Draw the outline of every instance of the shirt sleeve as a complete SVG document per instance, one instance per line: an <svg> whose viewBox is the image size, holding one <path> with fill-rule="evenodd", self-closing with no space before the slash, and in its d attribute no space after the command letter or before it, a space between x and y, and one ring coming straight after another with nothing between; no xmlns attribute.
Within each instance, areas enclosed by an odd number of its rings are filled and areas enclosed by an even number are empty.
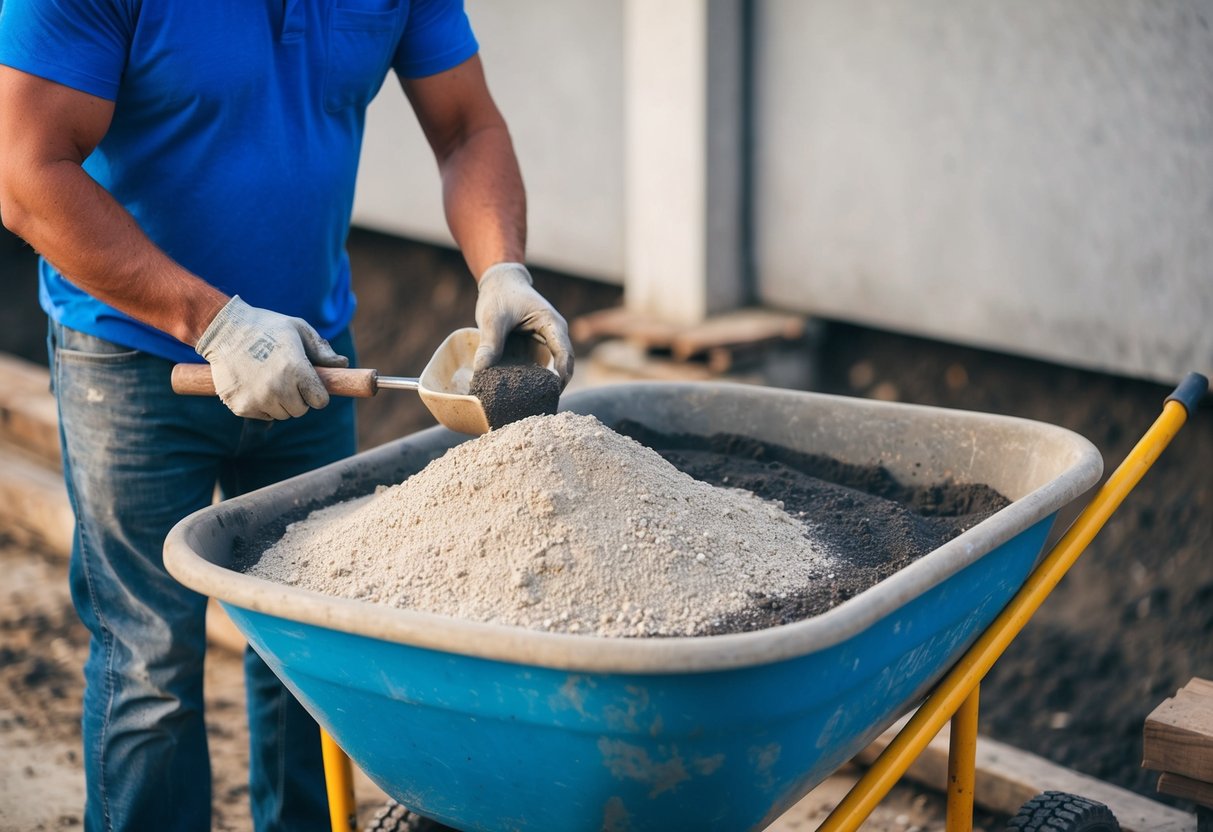
<svg viewBox="0 0 1213 832"><path fill-rule="evenodd" d="M109 100L116 99L126 61L133 28L134 15L125 0L0 0L0 64Z"/></svg>
<svg viewBox="0 0 1213 832"><path fill-rule="evenodd" d="M393 61L393 67L401 78L418 78L436 74L456 66L477 53L478 45L461 0L412 0L405 28Z"/></svg>

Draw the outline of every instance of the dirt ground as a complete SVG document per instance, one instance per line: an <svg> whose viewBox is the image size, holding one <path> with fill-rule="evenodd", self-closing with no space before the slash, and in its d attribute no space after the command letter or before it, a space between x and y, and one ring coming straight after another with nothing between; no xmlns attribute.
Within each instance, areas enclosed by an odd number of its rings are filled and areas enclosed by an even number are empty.
<svg viewBox="0 0 1213 832"><path fill-rule="evenodd" d="M1140 769L1142 721L1151 709L1194 676L1213 676L1213 411L1207 405L1186 427L994 670L982 689L982 732L1154 798L1154 776ZM1110 471L1157 415L1169 387L834 323L826 326L818 356L821 391L1023 416L1071 428L1097 444ZM79 672L86 644L66 598L61 561L8 541L0 551L0 712L0 829L58 829L78 825L81 787L78 753ZM362 365L401 375L419 373L442 333L471 323L475 292L459 257L450 251L356 231L350 242L360 306L355 325ZM212 750L216 757L217 829L246 829L242 694L236 658L219 655L208 666ZM29 255L0 237L0 349L44 362L44 321L38 311ZM433 423L414 395L388 391L360 405L360 444L367 448ZM618 290L536 270L536 285L569 317L618 302ZM905 811L881 828L902 829L928 821Z"/></svg>
<svg viewBox="0 0 1213 832"><path fill-rule="evenodd" d="M0 588L0 748L0 829L8 831L80 828L82 822L83 776L80 755L81 668L88 651L88 634L75 616L67 589L66 562L61 556L0 536L0 569L6 577ZM214 769L215 823L216 832L239 832L247 828L247 736L241 661L236 655L213 649L208 656L206 676L208 734Z"/></svg>

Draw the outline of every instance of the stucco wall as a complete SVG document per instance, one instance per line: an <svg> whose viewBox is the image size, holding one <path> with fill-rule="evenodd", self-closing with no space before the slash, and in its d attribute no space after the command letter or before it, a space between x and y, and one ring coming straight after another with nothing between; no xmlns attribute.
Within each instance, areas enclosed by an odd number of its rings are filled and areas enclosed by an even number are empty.
<svg viewBox="0 0 1213 832"><path fill-rule="evenodd" d="M536 263L615 283L622 281L623 261L622 4L587 0L467 0L466 8L478 36L491 91L509 124L527 186L529 203L529 256ZM432 242L452 243L442 212L439 181L432 156L393 74L371 106L355 205L356 224Z"/></svg>
<svg viewBox="0 0 1213 832"><path fill-rule="evenodd" d="M1208 372L1213 361L1213 3L1202 0L1151 3L1126 0L1031 0L1017 3L877 0L759 0L756 32L755 241L761 297L775 305L1080 365L1170 381L1191 368Z"/></svg>
<svg viewBox="0 0 1213 832"><path fill-rule="evenodd" d="M651 114L649 128L624 122L645 117L645 106L624 106L625 89L646 91L636 67L665 79L700 72L705 85L742 83L751 96L750 159L734 161L752 179L735 197L751 212L752 238L729 244L748 248L754 271L737 279L768 305L1167 382L1189 369L1213 371L1213 14L1213 0L973 0L735 0L747 20L753 74L747 76L735 51L708 49L706 66L686 44L653 41L624 23L646 1L467 0L494 94L511 124L530 195L531 257L534 262L617 283L623 281L633 299L665 298L671 320L686 316L683 288L742 258L737 251L694 253L657 272L626 275L629 264L671 261L673 235L688 222L660 205L636 202L657 179L640 164L653 150L628 145L666 135L664 120L686 118L678 135L722 128L697 120L695 107L667 107ZM449 243L432 159L393 78L372 107L355 220L364 225L420 239ZM706 37L701 10L682 4L687 26L672 26L670 38ZM706 210L695 210L703 239L720 242ZM727 153L706 174L719 179Z"/></svg>

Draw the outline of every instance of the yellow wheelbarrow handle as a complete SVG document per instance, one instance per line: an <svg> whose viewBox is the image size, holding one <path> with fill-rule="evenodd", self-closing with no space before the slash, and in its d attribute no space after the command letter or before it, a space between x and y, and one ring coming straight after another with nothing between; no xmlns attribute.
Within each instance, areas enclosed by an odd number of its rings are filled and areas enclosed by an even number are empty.
<svg viewBox="0 0 1213 832"><path fill-rule="evenodd" d="M948 832L971 828L973 765L971 748L975 748L977 687L997 660L1180 429L1208 390L1208 378L1191 372L1166 400L1162 413L996 619L934 689L930 696L819 828L819 832L855 832L950 718L964 706L963 719L953 725L952 747L964 749L968 765L949 766L955 787L949 790ZM968 818L952 818L954 808L968 806Z"/></svg>

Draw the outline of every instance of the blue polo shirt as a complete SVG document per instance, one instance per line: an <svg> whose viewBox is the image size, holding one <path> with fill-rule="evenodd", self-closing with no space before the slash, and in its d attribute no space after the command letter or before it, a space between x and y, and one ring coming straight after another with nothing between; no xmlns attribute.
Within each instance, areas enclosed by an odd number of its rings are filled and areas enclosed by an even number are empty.
<svg viewBox="0 0 1213 832"><path fill-rule="evenodd" d="M392 67L402 78L424 77L453 67L474 55L478 46L459 0L0 0L0 63L116 103L112 125L83 168L132 214L147 235L178 263L228 294L238 294L249 304L308 319L326 338L336 336L352 319L354 304L345 249L366 108ZM190 347L90 297L45 261L41 264L40 299L49 316L66 326L175 361L200 361Z"/></svg>

